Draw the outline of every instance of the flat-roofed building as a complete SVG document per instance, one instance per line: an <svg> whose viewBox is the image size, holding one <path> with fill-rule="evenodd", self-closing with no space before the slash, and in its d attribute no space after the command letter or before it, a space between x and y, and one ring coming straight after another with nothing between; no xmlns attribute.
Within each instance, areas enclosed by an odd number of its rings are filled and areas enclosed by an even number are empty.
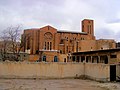
<svg viewBox="0 0 120 90"><path fill-rule="evenodd" d="M72 60L76 62L80 62L91 63L97 63L112 64L120 64L120 49L106 49L104 50L96 50L92 51L78 52L72 53Z"/></svg>

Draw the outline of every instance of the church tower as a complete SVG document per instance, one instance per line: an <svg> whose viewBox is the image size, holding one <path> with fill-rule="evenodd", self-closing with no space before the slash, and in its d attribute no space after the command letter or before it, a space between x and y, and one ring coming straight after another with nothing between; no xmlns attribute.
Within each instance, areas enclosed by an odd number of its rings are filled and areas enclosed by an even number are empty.
<svg viewBox="0 0 120 90"><path fill-rule="evenodd" d="M82 27L81 25L82 29L82 32L84 32L88 33L88 35L94 36L94 21L89 19L84 19L82 22Z"/></svg>

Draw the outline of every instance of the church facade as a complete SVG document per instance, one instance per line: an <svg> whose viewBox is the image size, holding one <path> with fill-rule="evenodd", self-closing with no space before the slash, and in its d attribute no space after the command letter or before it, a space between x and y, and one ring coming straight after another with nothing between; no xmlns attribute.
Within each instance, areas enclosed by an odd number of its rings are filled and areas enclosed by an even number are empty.
<svg viewBox="0 0 120 90"><path fill-rule="evenodd" d="M25 42L25 44L23 50L23 51L27 52L31 55L38 55L37 59L35 59L39 61L52 62L59 62L57 61L63 62L67 62L71 61L71 56L70 58L71 53L78 52L89 51L96 50L107 49L111 49L115 48L115 41L113 40L103 40L105 39L96 40L94 33L94 20L84 19L81 24L82 30L82 32L74 32L74 30L72 31L58 30L55 28L51 26L46 26L41 28L33 29L28 29L24 30L24 32L22 36L22 38ZM25 37L27 38L24 38Z"/></svg>

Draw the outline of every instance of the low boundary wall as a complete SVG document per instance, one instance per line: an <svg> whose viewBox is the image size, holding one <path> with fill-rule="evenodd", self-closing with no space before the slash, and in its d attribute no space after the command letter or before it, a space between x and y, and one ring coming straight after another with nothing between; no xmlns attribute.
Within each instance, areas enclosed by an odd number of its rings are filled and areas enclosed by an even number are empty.
<svg viewBox="0 0 120 90"><path fill-rule="evenodd" d="M78 77L82 75L88 76L92 79L98 80L101 81L109 81L109 65L101 64L94 64L90 63L92 64L80 63L52 63L52 62L50 63L46 62L36 63L14 62L1 62L0 65L0 78L49 78L47 79L52 78L73 78Z"/></svg>
<svg viewBox="0 0 120 90"><path fill-rule="evenodd" d="M75 63L0 63L0 77L5 78L60 78L75 77L77 73L78 76L79 75L83 74L83 64L77 63L73 64Z"/></svg>
<svg viewBox="0 0 120 90"><path fill-rule="evenodd" d="M91 79L98 81L110 81L110 65L106 64L95 64L91 63L93 64L86 64L85 67L85 75L86 75Z"/></svg>

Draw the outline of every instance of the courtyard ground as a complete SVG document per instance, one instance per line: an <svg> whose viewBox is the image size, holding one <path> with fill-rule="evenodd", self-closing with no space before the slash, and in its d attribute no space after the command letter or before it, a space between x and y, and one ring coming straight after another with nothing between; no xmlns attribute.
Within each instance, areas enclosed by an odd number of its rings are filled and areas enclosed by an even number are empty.
<svg viewBox="0 0 120 90"><path fill-rule="evenodd" d="M45 80L41 80L37 79L39 80L27 79L0 79L0 90L120 90L120 83L101 83L93 81L88 80L72 79L61 79Z"/></svg>

